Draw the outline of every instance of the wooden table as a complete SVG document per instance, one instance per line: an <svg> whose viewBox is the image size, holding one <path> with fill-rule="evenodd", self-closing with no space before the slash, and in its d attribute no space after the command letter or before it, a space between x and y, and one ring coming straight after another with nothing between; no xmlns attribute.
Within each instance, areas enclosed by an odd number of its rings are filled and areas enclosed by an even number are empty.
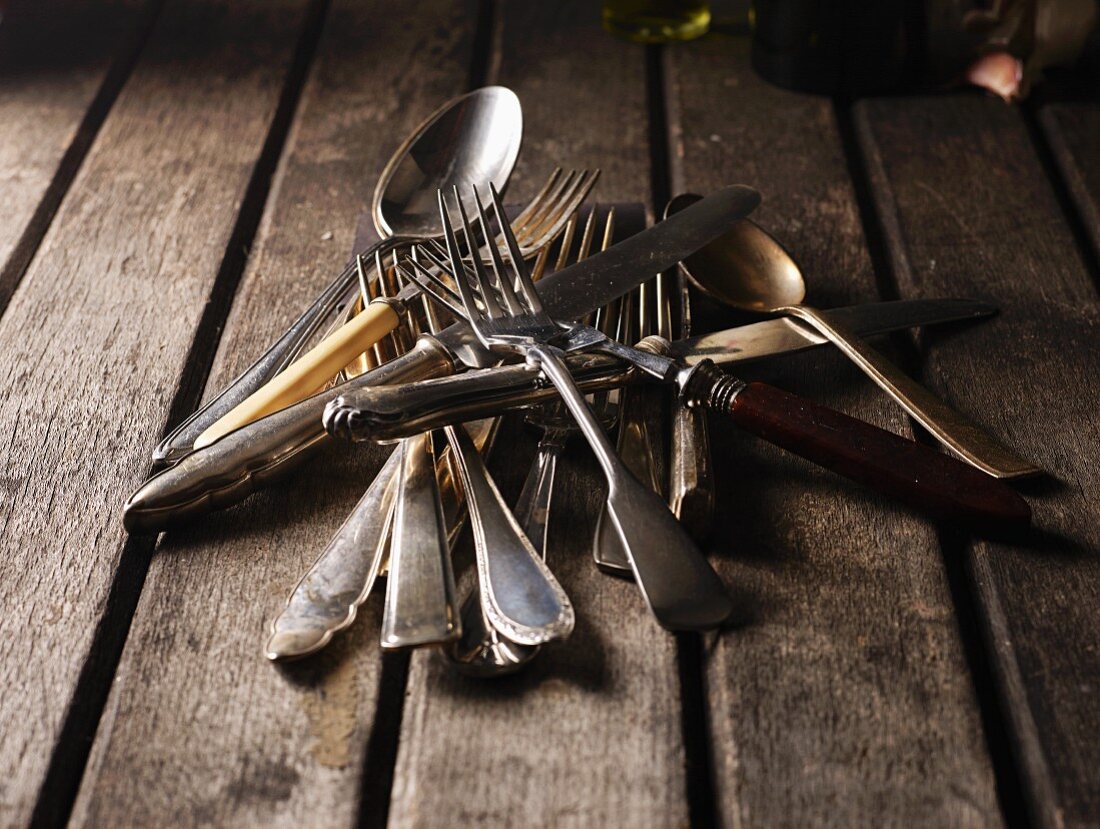
<svg viewBox="0 0 1100 829"><path fill-rule="evenodd" d="M352 0L62 0L12 6L0 27L0 446L0 680L0 824L104 826L682 826L1085 826L1100 823L1100 358L1100 105L1068 97L1013 107L973 93L837 102L771 88L751 71L743 26L669 49L642 49L603 34L594 2L356 2ZM598 198L662 206L669 193L744 181L765 194L757 217L797 255L810 281L810 301L822 307L887 298L970 296L1000 305L996 320L887 342L905 368L1052 474L1026 486L1038 531L1019 545L970 540L727 428L714 432L721 502L709 554L744 610L736 628L718 637L668 636L653 623L632 585L597 574L587 552L601 486L592 458L581 444L567 454L548 559L578 608L577 632L518 677L491 683L454 676L432 652L383 655L378 648L379 595L323 656L279 669L261 657L267 624L384 459L385 449L335 450L282 484L180 532L127 538L120 505L147 473L157 438L244 367L343 264L381 167L402 137L443 100L488 81L512 86L524 103L527 136L510 195L528 196L554 165L602 167ZM753 367L758 376L905 434L911 423L836 353L821 350ZM534 434L513 423L492 468L513 498L534 450Z"/></svg>

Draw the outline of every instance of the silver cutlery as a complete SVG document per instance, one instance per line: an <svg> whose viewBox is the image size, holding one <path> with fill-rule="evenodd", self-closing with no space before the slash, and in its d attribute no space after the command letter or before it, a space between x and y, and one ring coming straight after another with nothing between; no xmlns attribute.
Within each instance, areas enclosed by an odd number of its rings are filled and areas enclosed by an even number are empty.
<svg viewBox="0 0 1100 829"><path fill-rule="evenodd" d="M374 298L365 309L293 362L206 429L195 439L194 449L204 448L235 429L294 403L312 393L358 354L396 327L411 301L421 294L417 285L410 284L389 295ZM524 237L524 255L531 255L544 247L557 235L568 218L586 198L599 175L599 171L572 171L562 177L561 170L555 170L544 188L517 218ZM428 239L431 235L399 237L399 244L406 246L412 242Z"/></svg>
<svg viewBox="0 0 1100 829"><path fill-rule="evenodd" d="M490 248L495 279L491 280L478 255L475 235L460 198L455 198L468 251L472 251L472 272L477 282L477 296L466 275L461 254L442 191L439 196L440 217L451 267L468 321L483 346L500 351L517 353L538 363L553 383L593 449L609 484L608 509L634 570L636 580L652 612L662 625L672 630L709 630L722 624L732 614L733 602L717 575L681 529L661 498L643 486L626 470L564 364L559 350L549 344L561 338L562 331L545 310L510 230L496 188L489 186L493 209L506 244L511 272L507 273L499 251ZM423 287L445 285L428 268L412 260ZM483 238L487 238L490 225L477 193L473 194ZM578 333L582 339L598 332L588 326L573 326L569 333ZM429 261L435 258L428 248L420 247ZM605 335L599 334L601 344L607 342Z"/></svg>
<svg viewBox="0 0 1100 829"><path fill-rule="evenodd" d="M487 417L500 412L542 405L556 398L556 393L537 368L523 363L468 371L460 374L412 383L370 387L341 394L329 403L324 419L332 434L353 441L394 439L470 418ZM802 324L788 318L776 318L670 343L669 356L691 367L708 358L719 365L734 365L794 353L828 344L828 340ZM997 313L993 306L959 298L868 303L823 311L825 317L842 321L864 338L910 327L975 320ZM566 363L584 392L616 388L638 382L642 375L618 358L598 353L569 354Z"/></svg>
<svg viewBox="0 0 1100 829"><path fill-rule="evenodd" d="M968 463L994 477L1017 478L1038 474L1042 471L997 441L983 429L908 376L882 354L862 341L841 324L831 323L816 309L804 304L805 281L796 261L786 249L764 229L750 220L737 223L729 232L684 261L681 266L695 285L721 303L744 310L785 314L797 318L822 334L940 442ZM675 198L668 208L671 213L699 198L691 193Z"/></svg>
<svg viewBox="0 0 1100 829"><path fill-rule="evenodd" d="M422 335L409 352L330 391L323 392L240 428L202 450L190 453L176 465L150 478L128 499L123 509L124 526L131 532L160 530L174 521L186 520L238 502L259 488L278 479L306 459L325 437L321 419L329 399L370 386L416 381L453 374L457 366L484 367L496 364L501 359L479 343L466 321L458 321L435 336ZM669 268L749 214L759 202L759 194L749 187L733 186L716 191L690 207L592 257L541 280L539 290L547 309L563 318L580 318L636 286L646 273Z"/></svg>
<svg viewBox="0 0 1100 829"><path fill-rule="evenodd" d="M459 494L457 479L450 469L453 459L445 452L446 463L436 465L429 477L424 463L410 470L402 448L392 454L352 514L289 596L284 609L274 621L265 654L271 660L297 659L317 652L327 645L334 634L350 626L388 562L398 561L388 580L381 639L385 648L411 647L454 638L461 627L453 611L453 576L450 572L450 546L455 542L463 522L464 497ZM397 269L386 270L380 253L374 260L376 279L368 280L360 256L358 260L361 297L368 299L396 292ZM388 336L393 340L374 358L380 361L402 353L408 348L410 335L420 328L411 312L403 325ZM497 420L481 420L470 425L476 447L486 453L492 446ZM434 515L435 503L441 503L442 534L438 531L421 539L428 514ZM406 508L394 529L394 514L402 501L423 506L422 516ZM433 305L424 299L425 316L432 331L439 328ZM434 580L430 578L432 563L437 567ZM382 340L372 350L383 348Z"/></svg>
<svg viewBox="0 0 1100 829"><path fill-rule="evenodd" d="M434 193L440 187L454 183L492 180L503 188L509 178L522 141L522 110L517 96L505 87L484 87L446 102L420 124L391 156L374 190L373 215L383 237L366 255L368 262L377 251L385 254L402 243L401 236L421 237L431 225L424 225L419 205L429 204L428 217L434 222ZM353 260L269 349L251 366L181 424L153 450L154 465L158 468L173 464L192 451L198 437L256 392L301 354L309 340L340 305L346 305L353 296L358 264ZM528 224L525 220L517 232L525 240Z"/></svg>
<svg viewBox="0 0 1100 829"><path fill-rule="evenodd" d="M709 535L715 506L714 474L706 413L700 409L687 406L676 394L672 406L668 476L669 486L668 496L671 509L688 533L700 542ZM669 323L672 329L670 339L683 340L690 337L692 320L689 281L681 263L675 272L676 286L672 293L678 312ZM665 207L665 218L672 212L670 204Z"/></svg>
<svg viewBox="0 0 1100 829"><path fill-rule="evenodd" d="M381 644L384 649L415 647L451 641L461 635L451 558L437 478L436 458L431 432L403 440L398 451L401 456L400 485L393 518L388 578L381 632Z"/></svg>
<svg viewBox="0 0 1100 829"><path fill-rule="evenodd" d="M659 474L657 457L662 443L656 410L660 409L658 396L664 391L647 385L638 384L625 387L620 394L622 411L616 445L617 453L628 470L644 485L658 495L664 493ZM627 345L653 333L667 338L672 333L668 327L668 308L661 306L667 298L664 283L664 275L660 274L623 299L623 303L629 306L627 315L627 335L619 339ZM628 557L613 526L606 503L598 516L592 543L593 558L598 568L615 575L632 575Z"/></svg>
<svg viewBox="0 0 1100 829"><path fill-rule="evenodd" d="M533 355L560 392L567 392L566 402L581 401L576 414L592 419L559 356L558 344L565 350L597 349L622 357L660 381L676 385L688 405L708 407L727 416L746 430L818 464L903 501L938 518L984 530L1029 524L1032 514L1026 501L1005 483L926 446L763 383L746 383L721 371L711 360L691 367L667 357L671 343L658 337L647 338L638 349L609 340L602 332L582 324L565 325L555 334L555 322L543 311L533 290L528 291L525 265L510 253L518 283L524 290L524 305L520 305L509 279L502 279L503 266L494 260L495 283L491 284L478 256L470 267L463 264L453 232L447 234L449 256L461 297L429 269L418 268L425 290L450 307L465 307L470 318L479 313L475 333L500 348L523 349ZM610 444L597 428L592 441L601 451ZM475 305L470 279L480 287L481 309ZM502 221L498 194L490 186L498 221ZM641 572L635 557L631 564L637 581ZM501 297L486 299L494 284ZM632 494L638 499L645 488L638 484ZM446 218L446 207L440 194L441 214ZM615 519L613 497L609 497L611 515ZM480 222L487 222L478 202ZM616 521L621 536L626 538L622 525ZM469 224L458 201L464 225Z"/></svg>
<svg viewBox="0 0 1100 829"><path fill-rule="evenodd" d="M511 641L526 645L536 645L567 636L574 627L574 612L567 596L524 534L488 473L480 454L475 451L464 426L446 426L447 436L453 449L466 494L474 540L478 581L482 606L491 625Z"/></svg>
<svg viewBox="0 0 1100 829"><path fill-rule="evenodd" d="M542 431L534 459L512 514L544 562L547 556L548 530L558 461L567 439L577 428L558 402L532 410L527 420ZM538 654L541 646L520 644L507 638L492 625L483 608L479 590L475 589L466 599L461 610L462 636L442 651L451 664L462 673L482 677L502 676L519 670ZM597 208L593 206L582 233L576 257L578 261L588 256L595 233ZM577 220L576 216L570 221L562 238L555 270L561 270L567 264ZM608 423L617 407L606 393L596 404L602 422ZM604 330L618 328L618 315L612 305L598 311ZM600 249L604 250L610 245L614 226L614 207L606 217ZM541 262L536 264L533 279L537 282L541 274Z"/></svg>

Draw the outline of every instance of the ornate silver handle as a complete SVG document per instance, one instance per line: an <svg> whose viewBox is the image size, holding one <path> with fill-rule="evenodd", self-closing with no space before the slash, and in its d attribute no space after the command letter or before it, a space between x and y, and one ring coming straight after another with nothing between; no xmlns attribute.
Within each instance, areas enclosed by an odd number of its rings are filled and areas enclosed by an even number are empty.
<svg viewBox="0 0 1100 829"><path fill-rule="evenodd" d="M232 432L209 446L192 452L175 465L151 477L127 501L123 510L124 524L129 532L158 531L175 522L192 518L239 502L256 490L282 477L312 453L326 437L321 421L325 407L333 396L373 384L403 383L450 373L454 367L445 349L432 338L422 337L408 353L333 390L323 392Z"/></svg>
<svg viewBox="0 0 1100 829"><path fill-rule="evenodd" d="M473 532L482 605L493 626L512 641L527 645L535 645L568 635L574 627L574 612L567 596L521 530L489 475L480 456L463 426L447 426L446 433L462 476Z"/></svg>
<svg viewBox="0 0 1100 829"><path fill-rule="evenodd" d="M453 377L433 379L413 385L373 386L343 393L332 400L324 414L324 424L327 431L335 436L354 441L395 439L451 424L498 414L504 411L528 407L556 400L557 393L545 377L536 369L523 363L467 372ZM580 387L587 392L616 387L632 378L629 368L615 358L596 354L585 354L569 358L568 365Z"/></svg>

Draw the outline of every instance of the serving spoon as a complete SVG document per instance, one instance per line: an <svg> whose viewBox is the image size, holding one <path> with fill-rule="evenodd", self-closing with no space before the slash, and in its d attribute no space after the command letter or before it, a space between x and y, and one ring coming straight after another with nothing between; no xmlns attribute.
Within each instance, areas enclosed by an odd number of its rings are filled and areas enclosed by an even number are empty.
<svg viewBox="0 0 1100 829"><path fill-rule="evenodd" d="M690 281L704 293L724 305L751 312L785 314L804 322L830 341L907 412L942 443L970 464L996 478L1013 479L1041 473L1041 469L1016 455L977 425L902 372L898 367L844 326L829 320L814 308L803 304L806 288L804 277L794 258L776 238L750 219L742 219L730 231L685 260L681 265ZM683 194L672 200L667 212L673 213L702 198L694 194Z"/></svg>

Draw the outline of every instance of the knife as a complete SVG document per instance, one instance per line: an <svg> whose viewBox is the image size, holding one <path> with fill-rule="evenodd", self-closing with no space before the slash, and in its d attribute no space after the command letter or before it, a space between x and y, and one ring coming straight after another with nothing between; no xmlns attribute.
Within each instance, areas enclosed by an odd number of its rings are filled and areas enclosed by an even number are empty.
<svg viewBox="0 0 1100 829"><path fill-rule="evenodd" d="M339 387L318 394L235 431L182 459L178 464L150 478L128 499L123 509L123 522L128 531L153 531L164 527L168 521L195 516L234 504L306 458L326 438L319 421L325 405L335 395L368 386L411 381L452 374L458 362L466 366L490 366L500 359L480 344L467 323L458 321L435 336L423 336L408 353ZM752 188L736 185L720 189L667 219L632 236L604 251L540 280L539 291L546 308L559 319L577 319L629 291L654 273L668 268L725 233L733 223L748 216L760 202L760 194Z"/></svg>
<svg viewBox="0 0 1100 829"><path fill-rule="evenodd" d="M557 393L537 368L519 364L471 371L449 377L431 379L415 384L363 388L339 395L325 410L325 427L330 433L352 441L396 439L450 423L489 416L507 410L525 408L552 400ZM692 367L707 358L719 365L730 365L802 350L829 342L814 330L792 318L777 318L671 343L670 356ZM994 314L996 308L982 303L958 299L882 302L825 311L829 320L842 321L865 337L907 327L972 319ZM625 362L606 355L592 353L570 357L569 366L581 389L586 392L619 386L638 378Z"/></svg>

